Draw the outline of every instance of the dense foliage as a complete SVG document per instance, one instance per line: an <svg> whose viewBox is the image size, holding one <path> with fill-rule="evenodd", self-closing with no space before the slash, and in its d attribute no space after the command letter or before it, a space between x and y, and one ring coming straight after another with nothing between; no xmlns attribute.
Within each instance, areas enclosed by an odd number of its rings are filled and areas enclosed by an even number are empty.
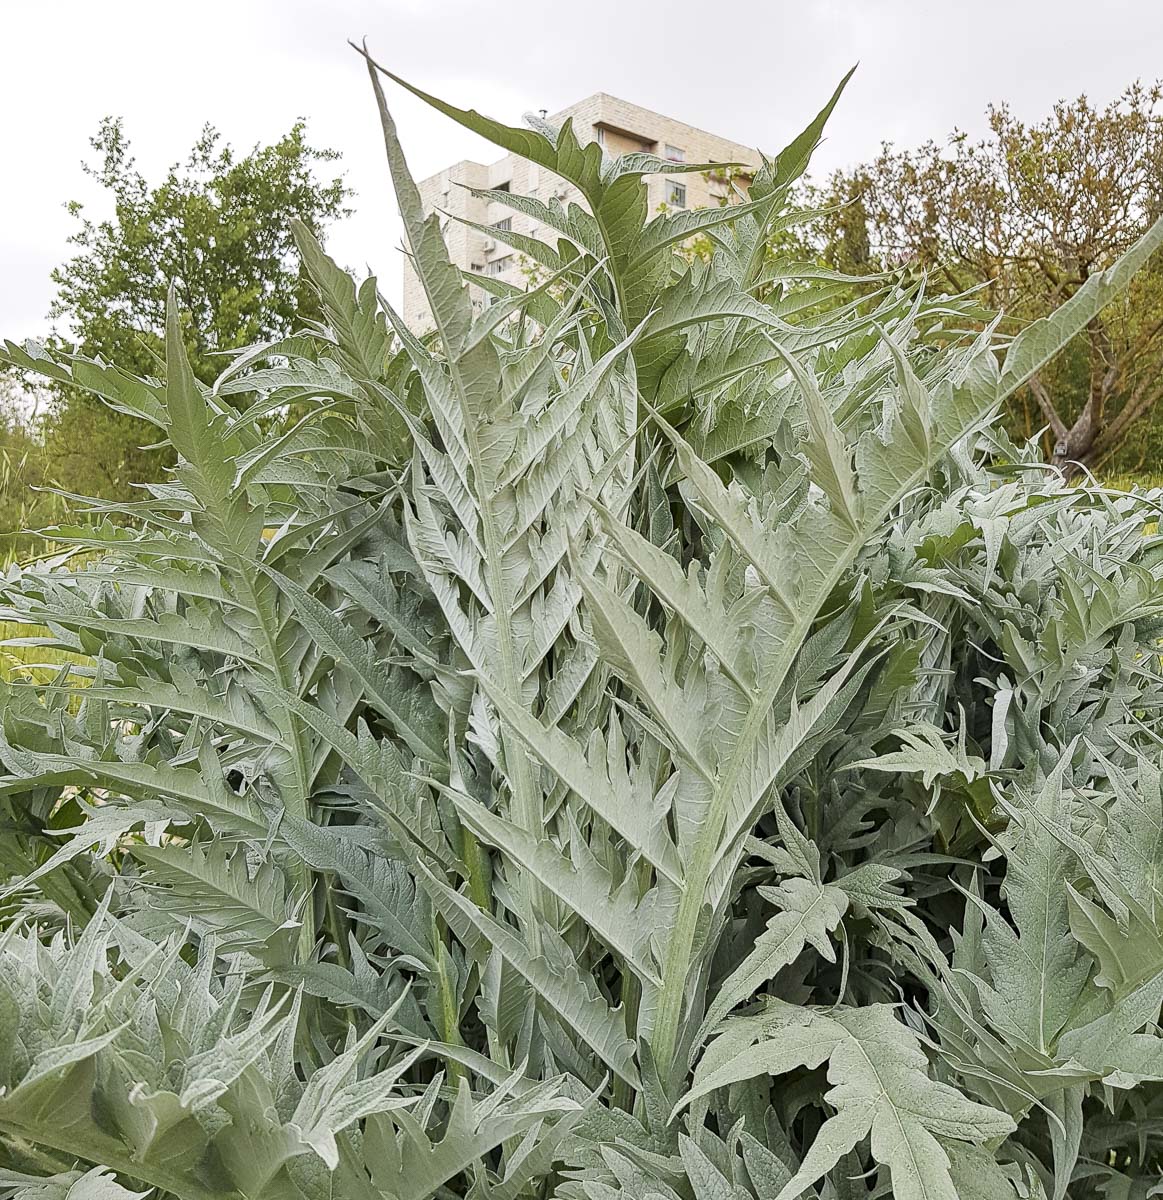
<svg viewBox="0 0 1163 1200"><path fill-rule="evenodd" d="M830 207L820 223L825 259L850 273L881 269L887 263L913 262L954 293L976 286L985 304L1004 310L1014 327L1052 311L1097 272L1105 269L1163 213L1163 87L1133 84L1115 101L1099 108L1085 96L1057 104L1046 118L1027 125L1005 104L988 109L989 137L975 142L956 129L943 144L931 141L914 150L885 146L876 160L833 176L829 190ZM1008 428L1027 439L1043 428L1046 454L1059 464L1129 472L1156 472L1163 450L1163 273L1157 261L1060 356L1007 405Z"/></svg>
<svg viewBox="0 0 1163 1200"><path fill-rule="evenodd" d="M336 152L311 146L301 121L276 141L239 154L211 127L204 128L186 158L152 183L137 167L123 122L107 118L90 142L98 160L84 170L100 191L109 211L98 219L76 200L67 206L78 226L70 239L74 254L51 274L57 290L49 316L56 330L48 345L74 351L138 375L152 375L163 360L166 299L170 281L178 280L184 340L196 377L210 383L226 365L221 353L292 333L314 300L299 267L290 225L299 219L320 237L331 222L347 214L350 193L341 178L323 179L318 174L339 158ZM25 477L69 491L123 502L135 498L136 484L160 479L170 459L167 447L157 448L136 418L103 405L86 391L33 378L29 382L42 385L39 412L30 417L26 406L12 407L4 414L17 419L0 444L25 457ZM0 555L28 545L19 532L52 519L53 500L29 496L0 478Z"/></svg>
<svg viewBox="0 0 1163 1200"><path fill-rule="evenodd" d="M495 195L561 233L555 245L521 244L552 274L528 294L482 278L497 302L475 309L411 180L373 67L388 156L411 251L438 328L417 341L367 282L357 287L297 228L322 315L303 335L240 352L210 385L191 370L177 289L169 297L163 382L62 352L5 351L148 422L178 458L173 476L112 513L124 523L60 527L57 542L97 552L80 570L54 560L7 574L3 616L43 627L43 646L81 656L49 682L5 686L0 787L5 932L0 935L0 1189L19 1199L158 1197L786 1200L1143 1196L1160 1179L1163 1081L1163 806L1158 765L1163 554L1152 499L1071 488L990 426L998 407L1119 294L1163 238L1158 226L1049 319L1004 345L994 328L963 334L963 306L891 277L859 302L823 310L833 275L767 254L832 105L756 176L747 205L647 218L643 174L681 169L641 153L612 161L565 127L515 130L424 97L456 120L574 182L587 207ZM675 248L702 233L716 245L710 260L687 265ZM278 438L263 433L274 411L297 414Z"/></svg>

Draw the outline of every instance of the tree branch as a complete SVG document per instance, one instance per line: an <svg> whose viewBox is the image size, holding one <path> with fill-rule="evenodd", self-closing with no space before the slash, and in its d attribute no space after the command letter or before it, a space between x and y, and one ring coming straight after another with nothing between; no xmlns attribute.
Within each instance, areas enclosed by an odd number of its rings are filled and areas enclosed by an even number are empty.
<svg viewBox="0 0 1163 1200"><path fill-rule="evenodd" d="M1068 437L1068 430L1062 418L1058 413L1045 388L1039 376L1035 375L1029 381L1029 387L1051 427L1058 442L1065 442Z"/></svg>

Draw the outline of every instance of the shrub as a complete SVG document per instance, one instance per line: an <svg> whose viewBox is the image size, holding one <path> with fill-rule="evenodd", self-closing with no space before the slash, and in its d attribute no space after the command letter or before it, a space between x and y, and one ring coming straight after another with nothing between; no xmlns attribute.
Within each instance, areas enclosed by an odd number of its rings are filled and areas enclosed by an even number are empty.
<svg viewBox="0 0 1163 1200"><path fill-rule="evenodd" d="M44 627L50 648L74 656L54 677L3 686L5 931L0 948L0 1185L17 1197L409 1198L925 1198L1142 1194L1158 1176L1163 984L1163 807L1159 779L1161 554L1152 499L1070 488L990 427L996 408L1116 294L1163 238L1161 225L1055 315L999 347L993 328L967 333L966 306L901 279L840 310L816 303L829 275L766 254L833 103L756 176L748 205L647 218L642 175L677 168L640 153L612 161L563 129L514 130L423 96L456 120L572 181L588 207L503 197L561 233L555 246L523 245L551 274L528 294L486 279L498 302L477 312L413 186L373 67L392 177L437 331L418 340L365 282L357 287L301 228L296 235L325 316L296 338L238 354L211 388L192 375L171 294L164 382L100 363L8 345L5 359L78 385L152 424L177 455L173 477L130 505L84 504L53 541L99 552L81 567L9 568L2 617ZM712 258L689 265L675 249L696 234L714 241ZM279 437L265 435L273 412L295 413Z"/></svg>

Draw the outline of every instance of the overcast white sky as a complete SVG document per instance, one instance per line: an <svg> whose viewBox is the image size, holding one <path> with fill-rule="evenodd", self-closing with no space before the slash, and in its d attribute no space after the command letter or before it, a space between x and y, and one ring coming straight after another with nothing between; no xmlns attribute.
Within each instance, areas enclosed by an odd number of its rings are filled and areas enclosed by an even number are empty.
<svg viewBox="0 0 1163 1200"><path fill-rule="evenodd" d="M1021 118L1038 119L1058 99L1084 92L1103 104L1134 79L1163 76L1163 0L732 0L540 0L186 0L23 0L3 5L0 105L4 165L0 173L0 337L21 338L45 333L52 292L49 271L68 257L66 200L94 198L79 167L101 116L122 115L140 166L151 179L185 154L203 123L210 120L239 149L278 138L300 116L307 118L312 141L341 150L348 181L357 191L355 215L333 232L328 248L347 267L375 269L393 300L400 294L399 224L366 73L345 39L365 36L379 60L432 93L515 124L528 109L556 110L591 92L605 91L767 151L777 150L806 123L850 65L861 62L815 161L814 174L866 159L887 139L905 145L945 136L955 125L980 135L987 102L1008 100ZM421 178L462 157L497 158L495 149L390 86L389 97L413 172Z"/></svg>

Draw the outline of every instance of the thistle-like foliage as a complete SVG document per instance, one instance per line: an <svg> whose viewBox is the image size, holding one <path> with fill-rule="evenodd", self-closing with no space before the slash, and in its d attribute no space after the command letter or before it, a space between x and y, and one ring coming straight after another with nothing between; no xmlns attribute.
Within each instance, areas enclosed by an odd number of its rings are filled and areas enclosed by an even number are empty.
<svg viewBox="0 0 1163 1200"><path fill-rule="evenodd" d="M815 1200L1147 1196L1163 1169L1163 789L1159 786L1163 561L1155 498L1067 487L990 425L998 406L1094 317L1163 241L1162 225L1055 314L1005 345L963 298L932 298L918 280L888 278L843 304L838 276L772 255L799 179L840 91L784 152L764 159L744 203L648 220L643 177L675 166L638 153L611 161L567 125L516 130L416 93L457 121L569 182L571 203L495 195L557 234L552 244L504 234L550 276L528 293L474 279L495 301L477 306L409 174L375 64L369 60L394 189L436 330L416 337L366 281L358 286L303 229L295 234L323 316L289 339L236 354L211 389L191 374L172 298L163 378L137 379L106 363L7 344L3 361L90 390L174 449L173 476L118 507L70 496L74 523L50 531L58 557L10 570L0 590L4 616L42 631L25 642L70 652L69 665L4 684L0 770L0 1194L34 1198L606 1200ZM676 249L698 234L716 250L692 268Z"/></svg>

